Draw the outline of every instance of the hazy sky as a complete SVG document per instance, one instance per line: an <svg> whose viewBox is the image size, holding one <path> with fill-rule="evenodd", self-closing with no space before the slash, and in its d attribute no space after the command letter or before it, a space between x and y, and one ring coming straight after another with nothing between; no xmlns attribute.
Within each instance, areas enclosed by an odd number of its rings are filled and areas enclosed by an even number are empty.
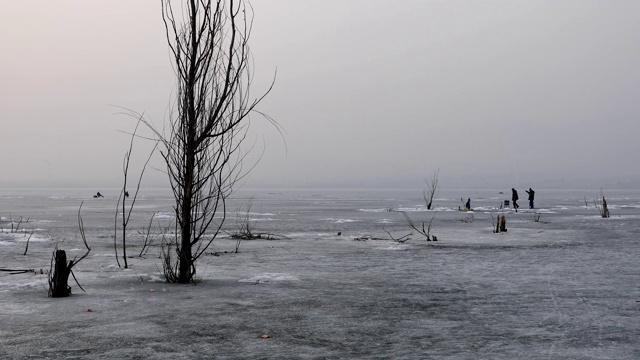
<svg viewBox="0 0 640 360"><path fill-rule="evenodd" d="M253 116L250 140L264 156L247 181L247 186L305 187L310 186L422 187L422 180L440 168L441 186L587 186L640 185L640 170L637 158L640 153L640 1L454 1L404 1L258 0L252 2L256 15L250 44L255 62L253 91L256 95L267 88L277 68L276 86L259 108L276 119L284 129L284 139L265 121ZM159 1L12 0L0 2L0 137L1 185L120 187L122 162L130 138L117 130L132 131L136 120L118 113L117 105L142 112L156 124L163 124L176 85L161 17ZM137 173L150 144L139 140L130 170ZM166 175L152 169L144 182L158 184Z"/></svg>

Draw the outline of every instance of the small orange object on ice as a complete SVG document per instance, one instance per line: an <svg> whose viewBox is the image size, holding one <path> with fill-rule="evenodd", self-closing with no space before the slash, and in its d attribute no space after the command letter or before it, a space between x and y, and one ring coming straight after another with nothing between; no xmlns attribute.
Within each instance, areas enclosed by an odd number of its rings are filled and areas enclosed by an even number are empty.
<svg viewBox="0 0 640 360"><path fill-rule="evenodd" d="M266 339L270 338L270 335L266 334L262 334L260 337L264 339Z"/></svg>

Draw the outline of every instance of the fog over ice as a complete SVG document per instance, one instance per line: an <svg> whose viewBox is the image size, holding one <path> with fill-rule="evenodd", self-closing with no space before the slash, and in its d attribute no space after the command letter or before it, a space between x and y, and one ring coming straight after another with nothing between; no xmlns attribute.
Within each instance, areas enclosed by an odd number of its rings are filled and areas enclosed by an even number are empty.
<svg viewBox="0 0 640 360"><path fill-rule="evenodd" d="M253 91L256 96L267 89L277 69L276 87L259 108L276 119L284 129L285 144L276 130L258 116L253 117L249 144L256 143L253 159L265 153L247 181L246 186L306 187L311 186L422 187L422 180L439 167L443 186L634 187L640 183L640 171L634 161L640 149L637 94L640 77L637 67L640 51L638 40L640 3L633 1L404 1L398 4L385 1L254 1L255 19L250 43L255 61ZM1 128L0 159L4 167L0 180L1 186L120 186L122 158L130 138L117 130L132 131L136 121L117 113L119 106L142 112L160 126L167 117L175 83L158 1L39 1L0 3ZM133 151L140 167L150 144L140 140ZM164 174L152 170L144 181L148 185L164 184ZM153 166L163 167L159 158Z"/></svg>

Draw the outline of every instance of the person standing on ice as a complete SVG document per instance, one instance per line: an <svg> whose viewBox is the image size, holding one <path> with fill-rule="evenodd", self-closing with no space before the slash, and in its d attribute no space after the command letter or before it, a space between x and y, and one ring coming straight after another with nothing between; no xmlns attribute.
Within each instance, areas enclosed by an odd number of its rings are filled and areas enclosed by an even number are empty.
<svg viewBox="0 0 640 360"><path fill-rule="evenodd" d="M530 187L529 190L526 190L524 191L528 194L529 206L530 209L534 209L534 197L535 191L533 191Z"/></svg>
<svg viewBox="0 0 640 360"><path fill-rule="evenodd" d="M516 188L512 188L512 200L513 206L516 212L518 211L519 206L517 203L518 198L519 200L518 192L514 189Z"/></svg>

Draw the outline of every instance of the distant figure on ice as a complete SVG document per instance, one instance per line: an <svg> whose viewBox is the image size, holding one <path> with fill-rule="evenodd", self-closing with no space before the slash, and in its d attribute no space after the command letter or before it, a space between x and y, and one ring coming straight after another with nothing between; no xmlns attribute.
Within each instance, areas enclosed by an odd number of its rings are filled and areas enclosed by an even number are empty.
<svg viewBox="0 0 640 360"><path fill-rule="evenodd" d="M529 206L530 209L534 209L534 197L535 191L533 191L530 187L529 190L526 190L524 191L528 194Z"/></svg>
<svg viewBox="0 0 640 360"><path fill-rule="evenodd" d="M466 210L470 211L471 209L470 199L469 197L465 205Z"/></svg>
<svg viewBox="0 0 640 360"><path fill-rule="evenodd" d="M94 198L100 198L105 197L99 192L98 191L96 195L93 195Z"/></svg>
<svg viewBox="0 0 640 360"><path fill-rule="evenodd" d="M516 192L515 188L512 188L512 200L513 206L516 212L518 211L519 206L517 203L517 201L519 198L517 191Z"/></svg>

